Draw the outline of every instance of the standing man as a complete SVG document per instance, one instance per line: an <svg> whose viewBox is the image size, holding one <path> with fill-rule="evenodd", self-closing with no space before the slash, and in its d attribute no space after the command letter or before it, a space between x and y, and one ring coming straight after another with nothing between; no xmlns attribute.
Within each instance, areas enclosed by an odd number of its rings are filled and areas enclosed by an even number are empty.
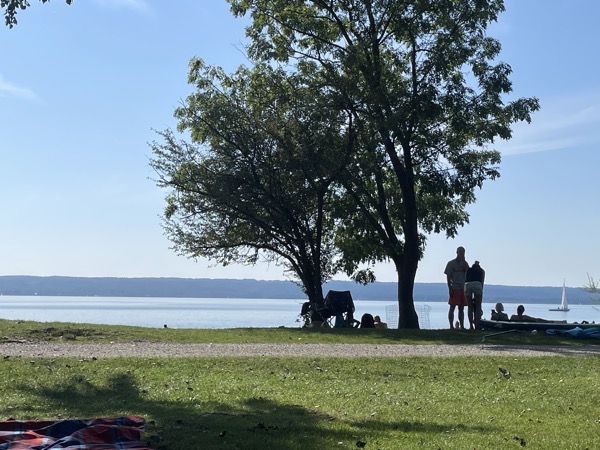
<svg viewBox="0 0 600 450"><path fill-rule="evenodd" d="M470 329L480 329L480 320L482 313L482 302L483 288L485 276L485 271L480 266L479 261L475 261L473 265L466 271L466 281L464 287L465 296L468 304L468 317L470 325Z"/></svg>
<svg viewBox="0 0 600 450"><path fill-rule="evenodd" d="M456 249L457 257L447 263L445 270L449 292L449 301L448 299L449 309L448 318L451 329L454 329L453 323L454 321L454 312L457 305L459 309L458 314L460 329L464 331L464 307L467 303L464 291L464 287L466 279L466 273L469 268L469 266L465 259L465 248L461 246Z"/></svg>

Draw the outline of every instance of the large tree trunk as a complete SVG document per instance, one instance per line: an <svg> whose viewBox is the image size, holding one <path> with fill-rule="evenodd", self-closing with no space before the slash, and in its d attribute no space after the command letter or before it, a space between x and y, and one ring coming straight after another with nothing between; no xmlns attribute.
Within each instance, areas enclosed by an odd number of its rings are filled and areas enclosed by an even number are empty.
<svg viewBox="0 0 600 450"><path fill-rule="evenodd" d="M398 328L406 328L419 329L419 320L415 310L413 294L416 274L420 255L419 248L419 238L416 215L416 204L413 200L414 196L408 198L407 217L404 228L405 234L405 238L404 253L402 259L396 264L398 275L398 301L399 311Z"/></svg>
<svg viewBox="0 0 600 450"><path fill-rule="evenodd" d="M321 280L313 276L312 276L307 279L303 280L304 288L306 292L308 299L311 304L324 304L324 299L322 285Z"/></svg>
<svg viewBox="0 0 600 450"><path fill-rule="evenodd" d="M324 201L323 200L324 194L320 191L317 196L317 203L318 207L317 214L317 219L314 231L315 237L313 242L306 235L305 247L306 251L303 258L303 270L305 278L303 282L308 295L310 304L313 306L313 311L324 304L323 285L323 277L321 269L321 255L323 228Z"/></svg>
<svg viewBox="0 0 600 450"><path fill-rule="evenodd" d="M414 279L416 274L416 270L412 274L402 273L398 270L398 309L399 313L398 322L398 329L402 328L419 329L419 319L415 310L413 297Z"/></svg>

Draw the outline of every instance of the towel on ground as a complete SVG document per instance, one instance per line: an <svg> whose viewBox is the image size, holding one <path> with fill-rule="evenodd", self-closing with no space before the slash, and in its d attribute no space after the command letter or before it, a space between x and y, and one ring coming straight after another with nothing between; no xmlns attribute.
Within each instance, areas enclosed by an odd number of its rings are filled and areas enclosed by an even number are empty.
<svg viewBox="0 0 600 450"><path fill-rule="evenodd" d="M579 327L575 327L575 328L567 330L557 329L550 329L546 330L546 334L553 335L569 335L576 338L595 338L600 339L600 327L592 327L583 329Z"/></svg>
<svg viewBox="0 0 600 450"><path fill-rule="evenodd" d="M12 419L0 422L0 450L118 450L152 450L140 441L141 435L145 425L145 420L138 416L126 416L118 417L83 419L69 419L54 421L20 421Z"/></svg>

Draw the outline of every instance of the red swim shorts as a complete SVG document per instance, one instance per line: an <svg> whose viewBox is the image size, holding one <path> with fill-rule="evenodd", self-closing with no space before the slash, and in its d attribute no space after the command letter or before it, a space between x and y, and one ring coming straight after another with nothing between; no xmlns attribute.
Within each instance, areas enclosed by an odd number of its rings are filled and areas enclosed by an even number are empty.
<svg viewBox="0 0 600 450"><path fill-rule="evenodd" d="M448 302L449 305L462 306L467 306L467 301L464 293L464 289L452 289L450 293L450 296Z"/></svg>

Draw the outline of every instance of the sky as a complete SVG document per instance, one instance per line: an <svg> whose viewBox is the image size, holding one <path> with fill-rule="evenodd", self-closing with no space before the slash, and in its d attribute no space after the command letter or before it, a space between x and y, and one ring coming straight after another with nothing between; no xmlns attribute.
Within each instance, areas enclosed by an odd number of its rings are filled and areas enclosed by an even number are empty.
<svg viewBox="0 0 600 450"><path fill-rule="evenodd" d="M159 223L166 192L156 187L149 163L152 154L148 143L158 138L154 131L177 126L172 112L194 89L187 82L188 61L195 56L230 72L247 61L244 55L246 19L233 18L226 0L77 0L69 7L61 0L45 4L32 0L30 9L19 11L17 27L0 29L0 275L111 277L156 277L285 279L282 268L272 265L222 267L205 260L195 261L174 253ZM581 286L600 277L600 202L598 183L600 128L600 60L598 56L600 2L589 0L508 0L499 21L489 27L489 34L502 42L501 60L512 66L513 94L507 99L536 96L542 105L530 124L516 124L512 140L495 146L502 153L501 178L484 184L475 204L469 206L470 221L454 239L431 235L417 274L416 282L444 282L444 264L455 256L456 246L465 246L467 262L478 260L486 271L486 283L515 286ZM378 281L397 281L393 265L383 263L374 268Z"/></svg>

